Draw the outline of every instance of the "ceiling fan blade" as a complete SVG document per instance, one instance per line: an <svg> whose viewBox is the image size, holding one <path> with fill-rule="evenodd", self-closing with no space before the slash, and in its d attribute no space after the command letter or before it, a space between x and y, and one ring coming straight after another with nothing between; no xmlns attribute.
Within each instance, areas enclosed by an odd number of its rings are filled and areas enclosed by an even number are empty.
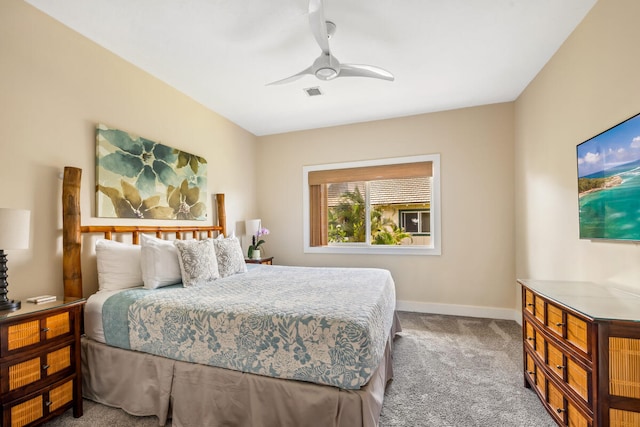
<svg viewBox="0 0 640 427"><path fill-rule="evenodd" d="M330 51L328 40L327 25L324 14L323 0L309 0L309 21L312 33L323 53L329 55Z"/></svg>
<svg viewBox="0 0 640 427"><path fill-rule="evenodd" d="M379 67L369 65L355 64L340 64L340 72L338 77L367 77L381 79L390 81L394 81L394 76L389 72Z"/></svg>
<svg viewBox="0 0 640 427"><path fill-rule="evenodd" d="M298 73L283 79L266 84L269 85L278 85L288 83L297 80L303 76L309 74L314 74L311 66L307 68Z"/></svg>

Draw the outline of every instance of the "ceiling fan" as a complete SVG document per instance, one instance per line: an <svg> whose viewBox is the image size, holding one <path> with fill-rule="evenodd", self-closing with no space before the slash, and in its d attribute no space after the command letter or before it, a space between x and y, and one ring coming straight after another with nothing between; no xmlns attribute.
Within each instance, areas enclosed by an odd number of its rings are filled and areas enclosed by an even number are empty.
<svg viewBox="0 0 640 427"><path fill-rule="evenodd" d="M315 75L318 79L326 81L334 79L338 77L367 77L393 81L394 77L391 73L381 68L372 65L352 64L341 64L336 57L331 54L328 40L335 32L336 26L333 22L325 20L323 3L322 0L310 0L309 5L309 21L312 33L321 49L321 54L309 67L287 78L270 83L267 85L276 85L288 83L296 80L305 75Z"/></svg>

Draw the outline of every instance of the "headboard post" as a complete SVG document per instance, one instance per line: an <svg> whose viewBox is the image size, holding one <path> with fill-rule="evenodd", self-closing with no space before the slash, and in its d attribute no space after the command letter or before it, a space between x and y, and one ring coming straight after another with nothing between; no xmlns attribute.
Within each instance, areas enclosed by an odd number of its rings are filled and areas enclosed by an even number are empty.
<svg viewBox="0 0 640 427"><path fill-rule="evenodd" d="M63 270L64 296L80 298L83 297L81 265L81 224L80 197L81 169L72 167L64 167L64 174L62 198L63 216Z"/></svg>
<svg viewBox="0 0 640 427"><path fill-rule="evenodd" d="M218 220L218 224L222 229L222 234L227 238L226 225L226 220L225 199L225 195L222 193L218 193L216 196L217 212Z"/></svg>

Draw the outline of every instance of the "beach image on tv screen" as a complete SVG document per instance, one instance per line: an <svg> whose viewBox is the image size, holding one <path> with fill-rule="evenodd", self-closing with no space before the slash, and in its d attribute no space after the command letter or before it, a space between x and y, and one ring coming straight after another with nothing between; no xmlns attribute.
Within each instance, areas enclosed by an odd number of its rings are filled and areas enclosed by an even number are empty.
<svg viewBox="0 0 640 427"><path fill-rule="evenodd" d="M640 115L636 115L577 146L578 189L579 197L579 219L580 239L640 240Z"/></svg>

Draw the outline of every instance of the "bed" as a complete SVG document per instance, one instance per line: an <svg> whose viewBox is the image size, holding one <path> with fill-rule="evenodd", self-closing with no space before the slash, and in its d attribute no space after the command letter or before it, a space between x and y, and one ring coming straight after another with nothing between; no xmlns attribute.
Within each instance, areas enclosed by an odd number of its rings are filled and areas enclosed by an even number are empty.
<svg viewBox="0 0 640 427"><path fill-rule="evenodd" d="M223 274L214 281L197 282L186 267L189 261L184 248L192 248L194 254L206 253L209 243L218 249L230 239L226 237L224 195L216 195L218 226L82 226L79 204L81 170L65 167L63 190L63 268L65 297L83 297L81 262L83 240L96 232L106 242L123 233L131 236L131 243L145 248L162 246L160 239L175 240L182 272L181 283L164 283L156 288L143 286L104 288L87 298L85 313L85 334L82 339L82 381L84 398L119 408L134 415L156 415L161 426L169 422L175 426L377 426L386 385L392 378L393 339L400 327L395 311L395 289L390 273L382 269L326 268L251 265L227 263L218 256ZM107 283L103 271L112 271L103 265L98 257L99 283Z"/></svg>

